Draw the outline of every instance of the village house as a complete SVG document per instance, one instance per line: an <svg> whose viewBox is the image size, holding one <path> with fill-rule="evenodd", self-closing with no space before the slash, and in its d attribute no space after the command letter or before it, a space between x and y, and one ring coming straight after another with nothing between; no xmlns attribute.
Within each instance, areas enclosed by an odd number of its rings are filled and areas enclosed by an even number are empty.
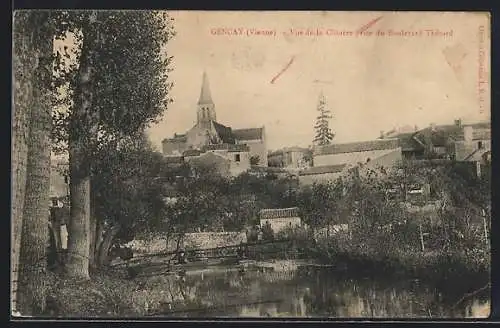
<svg viewBox="0 0 500 328"><path fill-rule="evenodd" d="M269 153L267 157L268 165L274 167L279 167L289 169L303 169L309 167L310 165L308 158L312 156L310 156L311 150L307 148L299 147L287 147L282 149L274 151Z"/></svg>
<svg viewBox="0 0 500 328"><path fill-rule="evenodd" d="M402 159L401 149L398 139L379 139L370 141L333 144L315 148L313 152L313 167L300 171L299 176L299 181L303 184L319 183L334 180L348 172L350 168L361 167L365 170L371 168L375 168L382 167L387 169L391 168Z"/></svg>
<svg viewBox="0 0 500 328"><path fill-rule="evenodd" d="M334 181L346 172L345 170L347 166L346 164L342 164L338 165L328 165L312 167L302 171L299 174L299 183L302 185L311 185L315 183L321 183L327 181Z"/></svg>
<svg viewBox="0 0 500 328"><path fill-rule="evenodd" d="M267 166L267 147L264 127L239 129L234 129L217 122L215 107L210 91L207 74L203 73L202 86L197 108L197 123L188 131L184 134L175 134L173 138L165 139L162 142L163 155L168 156L183 156L187 162L191 161L198 162L214 163L220 169L222 174L237 175L249 169L251 164L263 166Z"/></svg>
<svg viewBox="0 0 500 328"><path fill-rule="evenodd" d="M380 139L394 138L398 139L402 150L403 158L410 160L435 159L450 159L460 161L480 162L483 163L489 160L491 153L491 122L482 122L465 124L458 118L453 124L443 125L430 124L429 127L411 132L407 131L398 131L394 130L387 133L382 133Z"/></svg>
<svg viewBox="0 0 500 328"><path fill-rule="evenodd" d="M260 227L262 228L268 223L275 234L287 228L289 228L301 226L301 219L299 215L299 210L296 206L291 208L267 209L263 209L259 212L260 222Z"/></svg>

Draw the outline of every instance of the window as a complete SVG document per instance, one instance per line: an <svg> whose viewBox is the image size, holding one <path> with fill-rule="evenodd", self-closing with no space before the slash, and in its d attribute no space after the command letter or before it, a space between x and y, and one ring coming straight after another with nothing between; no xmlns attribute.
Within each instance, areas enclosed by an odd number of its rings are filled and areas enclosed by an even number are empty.
<svg viewBox="0 0 500 328"><path fill-rule="evenodd" d="M482 149L483 148L483 144L482 141L478 141L477 146L478 144L478 149Z"/></svg>
<svg viewBox="0 0 500 328"><path fill-rule="evenodd" d="M240 162L240 154L235 154L235 160L236 162Z"/></svg>

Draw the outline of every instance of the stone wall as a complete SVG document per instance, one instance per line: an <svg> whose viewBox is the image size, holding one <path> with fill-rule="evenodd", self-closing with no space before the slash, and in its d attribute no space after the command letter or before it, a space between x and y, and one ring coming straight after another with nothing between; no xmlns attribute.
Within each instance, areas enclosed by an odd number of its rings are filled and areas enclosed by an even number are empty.
<svg viewBox="0 0 500 328"><path fill-rule="evenodd" d="M238 245L243 242L247 242L246 233L242 232L206 232L204 233L187 233L181 242L181 246L186 249L190 249L194 248L199 249L206 249L227 246ZM171 236L167 242L166 236L159 235L148 238L134 240L125 246L131 247L134 253L147 254L151 253L170 252L175 250L177 245L178 235Z"/></svg>

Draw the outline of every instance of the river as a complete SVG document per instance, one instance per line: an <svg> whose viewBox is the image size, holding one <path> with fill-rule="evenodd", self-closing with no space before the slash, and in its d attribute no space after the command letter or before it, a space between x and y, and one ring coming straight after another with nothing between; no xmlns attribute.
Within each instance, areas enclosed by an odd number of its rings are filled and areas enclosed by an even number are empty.
<svg viewBox="0 0 500 328"><path fill-rule="evenodd" d="M422 283L415 279L402 279L398 280L369 277L353 278L329 268L296 265L271 269L248 269L244 271L236 267L220 267L188 272L171 278L171 283L165 285L161 293L169 294L172 301L164 305L164 309L156 315L163 317L203 318L220 317L242 317L246 318L265 317L344 318L424 318L428 319L449 318L484 317L489 315L489 295L484 293L461 300L465 292L460 292L460 286L434 287Z"/></svg>

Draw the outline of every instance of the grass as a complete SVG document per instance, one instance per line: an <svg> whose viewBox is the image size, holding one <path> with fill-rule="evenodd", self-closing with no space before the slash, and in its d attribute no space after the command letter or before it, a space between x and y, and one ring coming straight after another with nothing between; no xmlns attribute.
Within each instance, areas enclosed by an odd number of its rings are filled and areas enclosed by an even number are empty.
<svg viewBox="0 0 500 328"><path fill-rule="evenodd" d="M77 281L58 275L54 280L53 287L48 294L48 314L52 316L62 316L66 318L117 317L139 317L146 316L153 312L161 310L167 304L174 303L180 299L178 291L172 291L176 276L161 276L145 279L128 280L118 270L94 275L90 281Z"/></svg>

